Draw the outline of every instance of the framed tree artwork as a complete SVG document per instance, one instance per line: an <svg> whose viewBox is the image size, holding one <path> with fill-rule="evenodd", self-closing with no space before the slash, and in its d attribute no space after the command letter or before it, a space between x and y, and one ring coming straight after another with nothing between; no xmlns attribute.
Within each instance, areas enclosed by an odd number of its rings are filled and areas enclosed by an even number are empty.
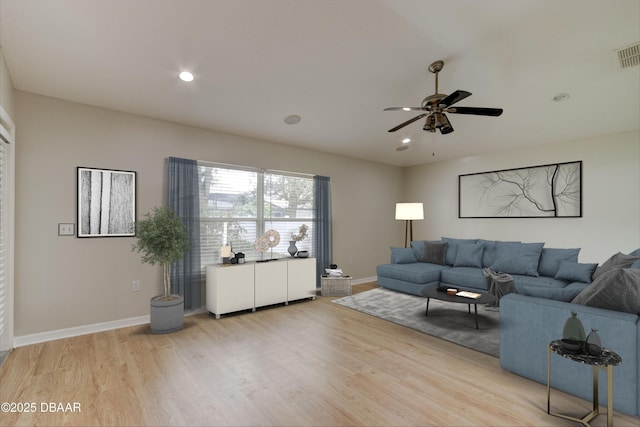
<svg viewBox="0 0 640 427"><path fill-rule="evenodd" d="M515 218L560 217L569 218L582 216L582 161L570 162L470 174L459 175L459 218Z"/></svg>
<svg viewBox="0 0 640 427"><path fill-rule="evenodd" d="M136 172L78 167L77 172L77 237L120 237L135 236L136 204Z"/></svg>

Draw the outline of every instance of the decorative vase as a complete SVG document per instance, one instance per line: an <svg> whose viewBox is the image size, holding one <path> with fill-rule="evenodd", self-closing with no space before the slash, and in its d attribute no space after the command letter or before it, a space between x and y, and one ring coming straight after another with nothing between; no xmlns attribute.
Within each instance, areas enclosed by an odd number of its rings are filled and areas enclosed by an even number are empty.
<svg viewBox="0 0 640 427"><path fill-rule="evenodd" d="M563 339L570 339L578 341L585 341L586 337L585 333L584 328L581 322L577 317L577 312L571 312L571 317L566 320L563 330Z"/></svg>
<svg viewBox="0 0 640 427"><path fill-rule="evenodd" d="M586 348L588 353L592 355L597 356L602 354L602 343L600 338L597 332L597 329L592 328L589 334L586 339Z"/></svg>
<svg viewBox="0 0 640 427"><path fill-rule="evenodd" d="M288 253L293 257L295 256L298 251L298 250L296 246L296 241L292 241L289 241Z"/></svg>

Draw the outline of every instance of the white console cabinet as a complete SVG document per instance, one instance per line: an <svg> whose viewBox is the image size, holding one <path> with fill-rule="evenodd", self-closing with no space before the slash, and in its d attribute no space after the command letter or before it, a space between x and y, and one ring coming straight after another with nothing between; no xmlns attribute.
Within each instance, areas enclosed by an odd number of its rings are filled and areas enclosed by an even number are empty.
<svg viewBox="0 0 640 427"><path fill-rule="evenodd" d="M316 258L305 258L303 259L284 259L265 262L253 262L237 265L207 265L206 270L206 310L214 314L218 320L222 314L251 309L254 311L258 307L282 303L307 298L315 299L316 289Z"/></svg>

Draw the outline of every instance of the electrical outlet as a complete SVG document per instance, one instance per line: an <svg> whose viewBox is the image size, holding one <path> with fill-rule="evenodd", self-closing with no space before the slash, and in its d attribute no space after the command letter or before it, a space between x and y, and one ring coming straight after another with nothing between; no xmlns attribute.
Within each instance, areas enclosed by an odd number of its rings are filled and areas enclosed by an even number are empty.
<svg viewBox="0 0 640 427"><path fill-rule="evenodd" d="M135 292L139 292L140 290L140 281L138 280L134 280L132 284L132 291Z"/></svg>
<svg viewBox="0 0 640 427"><path fill-rule="evenodd" d="M71 223L59 223L58 226L58 235L61 236L73 236L75 233L75 224Z"/></svg>

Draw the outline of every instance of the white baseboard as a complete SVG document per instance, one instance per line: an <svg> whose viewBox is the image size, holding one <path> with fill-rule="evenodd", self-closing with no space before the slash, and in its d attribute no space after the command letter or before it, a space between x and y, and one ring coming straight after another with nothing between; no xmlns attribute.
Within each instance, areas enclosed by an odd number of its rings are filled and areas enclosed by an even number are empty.
<svg viewBox="0 0 640 427"><path fill-rule="evenodd" d="M357 279L352 280L352 286L354 285L358 285L366 283L376 282L377 280L377 276L372 276L374 277L369 277Z"/></svg>
<svg viewBox="0 0 640 427"><path fill-rule="evenodd" d="M141 316L106 322L86 325L37 333L20 336L15 336L13 342L14 347L18 347L66 338L127 327L140 325L150 323L150 315ZM185 316L189 316L206 312L205 306L201 308L185 312Z"/></svg>

